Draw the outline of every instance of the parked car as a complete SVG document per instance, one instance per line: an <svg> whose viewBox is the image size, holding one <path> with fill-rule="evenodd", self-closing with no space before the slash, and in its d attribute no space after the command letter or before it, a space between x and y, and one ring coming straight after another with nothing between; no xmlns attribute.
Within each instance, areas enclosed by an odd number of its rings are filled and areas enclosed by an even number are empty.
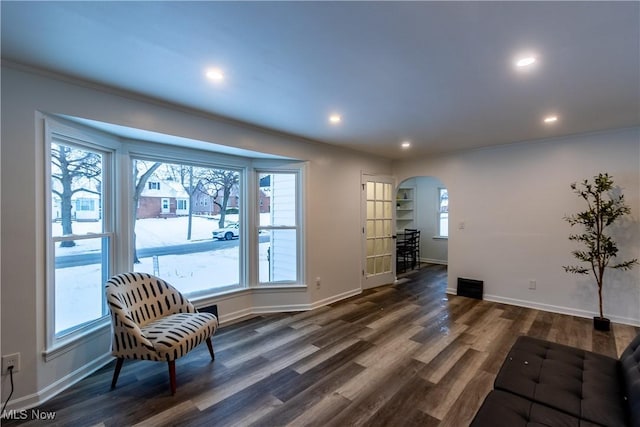
<svg viewBox="0 0 640 427"><path fill-rule="evenodd" d="M214 230L212 233L214 239L223 240L230 240L236 237L239 237L239 223L235 223L226 226L226 227Z"/></svg>

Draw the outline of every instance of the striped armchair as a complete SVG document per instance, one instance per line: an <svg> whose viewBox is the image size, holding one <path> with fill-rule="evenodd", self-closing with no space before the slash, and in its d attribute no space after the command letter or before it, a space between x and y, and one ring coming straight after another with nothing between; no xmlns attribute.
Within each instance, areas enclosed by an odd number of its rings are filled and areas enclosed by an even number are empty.
<svg viewBox="0 0 640 427"><path fill-rule="evenodd" d="M114 276L106 282L105 289L112 322L112 353L117 359L111 387L115 387L124 359L137 359L168 362L171 393L176 393L175 361L203 342L207 343L212 360L215 359L211 338L218 328L218 321L215 315L208 313L199 313L189 301L175 288L160 278L144 273L125 273Z"/></svg>

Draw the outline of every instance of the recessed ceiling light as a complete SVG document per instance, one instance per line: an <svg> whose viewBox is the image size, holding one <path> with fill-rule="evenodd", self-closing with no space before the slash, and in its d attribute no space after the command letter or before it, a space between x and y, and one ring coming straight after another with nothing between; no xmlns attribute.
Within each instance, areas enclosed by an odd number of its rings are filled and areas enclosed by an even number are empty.
<svg viewBox="0 0 640 427"><path fill-rule="evenodd" d="M525 55L517 58L515 62L517 68L525 68L536 63L537 59L535 56L531 55Z"/></svg>
<svg viewBox="0 0 640 427"><path fill-rule="evenodd" d="M411 147L411 143L408 141L404 141L401 143L401 147L404 149L407 149Z"/></svg>
<svg viewBox="0 0 640 427"><path fill-rule="evenodd" d="M217 82L224 80L224 76L223 71L217 68L211 68L206 71L206 77L211 80Z"/></svg>
<svg viewBox="0 0 640 427"><path fill-rule="evenodd" d="M329 116L329 121L334 124L340 123L342 119L340 115L336 114L333 114Z"/></svg>
<svg viewBox="0 0 640 427"><path fill-rule="evenodd" d="M545 118L544 119L544 123L553 123L557 121L558 119L558 117L556 116L549 116Z"/></svg>

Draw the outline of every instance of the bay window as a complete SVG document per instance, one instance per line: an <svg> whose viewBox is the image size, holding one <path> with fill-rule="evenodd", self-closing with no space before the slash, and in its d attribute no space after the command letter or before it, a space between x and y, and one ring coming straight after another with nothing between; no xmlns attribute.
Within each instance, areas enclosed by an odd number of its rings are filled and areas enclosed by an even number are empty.
<svg viewBox="0 0 640 427"><path fill-rule="evenodd" d="M227 155L180 146L128 140L48 116L45 120L45 185L47 267L46 280L46 321L47 333L45 359L64 353L66 345L108 324L108 310L104 294L104 283L114 274L128 271L145 272L162 277L194 301L225 292L273 284L301 284L302 257L301 194L302 168L280 170L284 161L278 160L276 169L268 169L272 162L262 159L258 163L261 169L255 169L255 159ZM248 201L247 194L257 194L257 199ZM245 176L258 177L247 184ZM248 230L258 234L249 236Z"/></svg>

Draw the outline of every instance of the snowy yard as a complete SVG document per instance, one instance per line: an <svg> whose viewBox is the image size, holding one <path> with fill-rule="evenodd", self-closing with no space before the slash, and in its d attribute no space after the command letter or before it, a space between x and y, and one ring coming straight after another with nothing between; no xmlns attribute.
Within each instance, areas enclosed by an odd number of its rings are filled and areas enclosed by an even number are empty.
<svg viewBox="0 0 640 427"><path fill-rule="evenodd" d="M160 247L212 239L212 231L218 228L218 219L207 217L192 217L192 240L186 240L188 217L178 217L165 219L160 218L140 219L136 221L136 236L138 249L143 248ZM85 253L92 250L99 251L99 243L94 241L86 241L78 240L73 248L60 248L56 250L57 255L68 255L78 253ZM102 231L100 222L73 222L73 233L80 235L91 233L97 233ZM58 221L52 224L52 235L61 235L61 225ZM226 224L238 222L238 215L226 215Z"/></svg>
<svg viewBox="0 0 640 427"><path fill-rule="evenodd" d="M207 289L224 287L238 284L240 280L240 261L239 244L237 246L180 255L162 255L157 257L157 271L155 271L153 257L140 258L140 263L134 265L134 270L140 272L156 273L184 293L192 293ZM56 269L56 332L62 331L74 325L101 317L103 308L103 282L100 264L94 264ZM136 221L136 237L138 249L181 245L212 240L212 231L218 227L218 219L194 217L192 225L192 239L186 241L187 217L165 219L141 219ZM77 255L99 252L100 239L76 240L76 246L69 248L56 247L56 256ZM100 232L100 222L73 222L73 234L81 234ZM268 272L267 250L270 243L261 243L259 250L260 277L267 277ZM226 215L228 223L238 221L238 215ZM54 235L61 232L60 223L53 223Z"/></svg>

